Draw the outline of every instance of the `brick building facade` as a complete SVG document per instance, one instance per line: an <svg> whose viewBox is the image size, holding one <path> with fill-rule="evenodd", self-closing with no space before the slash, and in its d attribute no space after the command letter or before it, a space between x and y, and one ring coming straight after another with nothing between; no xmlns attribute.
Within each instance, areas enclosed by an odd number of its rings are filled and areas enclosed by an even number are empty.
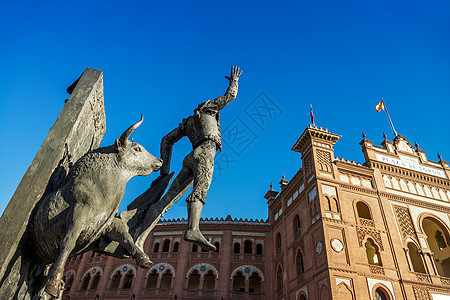
<svg viewBox="0 0 450 300"><path fill-rule="evenodd" d="M122 260L90 253L71 259L66 266L65 281L70 290L64 293L64 299L318 299L371 299L375 300L394 299L440 300L450 299L450 165L440 158L438 162L429 161L423 150L418 145L412 146L405 137L399 135L392 141L384 140L380 147L363 137L361 144L365 160L363 164L353 162L335 157L333 147L340 137L325 129L308 126L291 150L301 153L302 167L289 182L284 177L280 182L280 192L270 189L266 194L269 216L267 221L224 219L206 219L201 222L201 230L220 248L217 253L202 252L190 243L181 240L186 220L167 220L158 224L145 243L145 250L156 264L149 270L137 268L132 260Z"/></svg>

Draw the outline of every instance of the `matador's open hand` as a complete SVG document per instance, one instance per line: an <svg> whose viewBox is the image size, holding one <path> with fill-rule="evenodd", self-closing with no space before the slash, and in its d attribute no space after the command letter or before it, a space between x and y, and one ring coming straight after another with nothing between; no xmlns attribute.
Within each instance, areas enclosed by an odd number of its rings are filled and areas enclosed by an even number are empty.
<svg viewBox="0 0 450 300"><path fill-rule="evenodd" d="M240 71L240 68L236 66L232 66L231 69L231 73L230 77L226 76L224 77L227 78L230 82L233 81L238 81L239 78L242 73L242 71Z"/></svg>

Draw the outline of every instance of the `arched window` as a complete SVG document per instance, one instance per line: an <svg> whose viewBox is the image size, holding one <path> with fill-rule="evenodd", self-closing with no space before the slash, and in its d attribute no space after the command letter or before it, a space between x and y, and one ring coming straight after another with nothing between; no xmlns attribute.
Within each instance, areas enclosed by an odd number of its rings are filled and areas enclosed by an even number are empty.
<svg viewBox="0 0 450 300"><path fill-rule="evenodd" d="M123 284L122 289L131 289L134 276L133 272L131 269L125 276Z"/></svg>
<svg viewBox="0 0 450 300"><path fill-rule="evenodd" d="M217 252L217 254L220 250L220 243L219 242L215 242L214 245L216 248L215 252Z"/></svg>
<svg viewBox="0 0 450 300"><path fill-rule="evenodd" d="M215 281L216 277L213 272L212 270L209 270L205 276L204 274L204 285L203 289L206 291L214 291L215 289Z"/></svg>
<svg viewBox="0 0 450 300"><path fill-rule="evenodd" d="M95 256L95 252L93 251L91 251L90 256L90 258L93 258Z"/></svg>
<svg viewBox="0 0 450 300"><path fill-rule="evenodd" d="M381 259L378 247L373 241L373 240L369 238L365 244L367 259L369 264L372 265L382 266Z"/></svg>
<svg viewBox="0 0 450 300"><path fill-rule="evenodd" d="M101 277L100 272L98 272L94 275L93 279L90 289L95 290L93 289L97 289L99 282Z"/></svg>
<svg viewBox="0 0 450 300"><path fill-rule="evenodd" d="M276 250L282 249L281 248L281 242L282 244L281 239L281 234L279 233L277 233L276 238L276 244L275 242L276 246Z"/></svg>
<svg viewBox="0 0 450 300"><path fill-rule="evenodd" d="M300 300L306 300L306 299L305 295L301 295L299 299Z"/></svg>
<svg viewBox="0 0 450 300"><path fill-rule="evenodd" d="M300 232L300 220L299 215L296 215L294 218L294 223L293 221L294 229L294 233L298 232L299 230Z"/></svg>
<svg viewBox="0 0 450 300"><path fill-rule="evenodd" d="M164 274L163 274L161 282L161 286L160 289L163 290L169 290L171 287L172 279L173 275L169 272L171 271L169 270Z"/></svg>
<svg viewBox="0 0 450 300"><path fill-rule="evenodd" d="M360 218L368 219L372 219L369 208L364 202L358 202L356 205L357 211Z"/></svg>
<svg viewBox="0 0 450 300"><path fill-rule="evenodd" d="M256 254L258 255L262 255L263 253L263 248L262 244L257 244L256 247Z"/></svg>
<svg viewBox="0 0 450 300"><path fill-rule="evenodd" d="M86 273L88 274L84 277L82 285L81 290L87 290L90 282L91 276L91 274L90 273Z"/></svg>
<svg viewBox="0 0 450 300"><path fill-rule="evenodd" d="M424 233L426 234L430 250L435 254L432 256L435 262L436 268L439 275L445 277L450 277L450 256L449 237L449 233L445 225L439 221L433 218L428 217L423 220L422 225Z"/></svg>
<svg viewBox="0 0 450 300"><path fill-rule="evenodd" d="M236 242L235 244L234 242L234 252L235 254L239 254L240 252L240 243Z"/></svg>
<svg viewBox="0 0 450 300"><path fill-rule="evenodd" d="M151 274L148 275L147 279L146 288L149 289L156 289L158 278L158 274L156 269L153 269L151 273Z"/></svg>
<svg viewBox="0 0 450 300"><path fill-rule="evenodd" d="M332 211L332 206L331 201L329 197L325 196L327 207L326 207L328 211Z"/></svg>
<svg viewBox="0 0 450 300"><path fill-rule="evenodd" d="M122 275L120 271L117 271L114 275L112 279L111 286L110 288L113 289L118 289L119 287Z"/></svg>
<svg viewBox="0 0 450 300"><path fill-rule="evenodd" d="M192 247L192 252L197 252L198 250L198 248L197 244L193 244Z"/></svg>
<svg viewBox="0 0 450 300"><path fill-rule="evenodd" d="M420 255L417 247L414 243L410 242L407 245L409 251L408 251L412 265L412 267L414 272L422 273L426 273L425 270L425 268L422 259Z"/></svg>
<svg viewBox="0 0 450 300"><path fill-rule="evenodd" d="M281 290L283 287L283 275L281 266L279 264L277 271L276 277L277 285L277 290Z"/></svg>
<svg viewBox="0 0 450 300"><path fill-rule="evenodd" d="M153 254L154 253L158 253L160 244L158 242L154 244Z"/></svg>
<svg viewBox="0 0 450 300"><path fill-rule="evenodd" d="M188 284L188 290L197 290L199 289L200 275L199 275L197 270L195 270L189 275Z"/></svg>
<svg viewBox="0 0 450 300"><path fill-rule="evenodd" d="M375 291L375 300L388 300L389 298L388 294L382 289L381 288L377 288Z"/></svg>
<svg viewBox="0 0 450 300"><path fill-rule="evenodd" d="M339 207L337 199L334 197L332 197L331 200L331 211L336 212L340 213L339 212Z"/></svg>
<svg viewBox="0 0 450 300"><path fill-rule="evenodd" d="M175 242L173 248L173 252L178 252L179 246L179 242Z"/></svg>
<svg viewBox="0 0 450 300"><path fill-rule="evenodd" d="M170 239L169 241L168 239L164 241L162 249L162 252L169 252L170 244Z"/></svg>
<svg viewBox="0 0 450 300"><path fill-rule="evenodd" d="M245 278L241 272L239 271L238 271L233 278L233 291L236 292L245 292Z"/></svg>
<svg viewBox="0 0 450 300"><path fill-rule="evenodd" d="M248 240L247 239L244 243L244 253L247 254L252 254L252 242Z"/></svg>
<svg viewBox="0 0 450 300"><path fill-rule="evenodd" d="M259 273L254 272L249 278L249 293L253 293L257 294L261 293L261 279L258 274Z"/></svg>
<svg viewBox="0 0 450 300"><path fill-rule="evenodd" d="M447 247L445 239L441 231L440 230L436 230L435 235L436 242L439 248L439 250L442 250Z"/></svg>
<svg viewBox="0 0 450 300"><path fill-rule="evenodd" d="M296 262L297 276L298 276L304 273L303 256L300 251L300 250L297 251Z"/></svg>
<svg viewBox="0 0 450 300"><path fill-rule="evenodd" d="M70 291L71 287L73 283L74 277L72 274L68 279L66 284L65 287L66 291Z"/></svg>

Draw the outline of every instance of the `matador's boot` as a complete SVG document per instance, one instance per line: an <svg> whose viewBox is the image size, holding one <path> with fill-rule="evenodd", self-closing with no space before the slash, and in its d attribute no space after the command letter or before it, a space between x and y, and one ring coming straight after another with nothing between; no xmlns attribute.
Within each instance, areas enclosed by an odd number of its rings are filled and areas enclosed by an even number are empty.
<svg viewBox="0 0 450 300"><path fill-rule="evenodd" d="M185 232L183 238L185 240L196 244L202 248L208 251L216 251L216 247L209 241L202 234L199 229L199 225L200 217L203 205L203 203L198 201L194 202L188 202L187 206L188 210L188 227Z"/></svg>

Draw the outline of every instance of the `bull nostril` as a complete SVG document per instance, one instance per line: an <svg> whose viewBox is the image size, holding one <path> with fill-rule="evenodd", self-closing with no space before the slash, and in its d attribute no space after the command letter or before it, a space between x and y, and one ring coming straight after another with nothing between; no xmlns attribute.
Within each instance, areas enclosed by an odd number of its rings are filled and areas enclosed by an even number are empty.
<svg viewBox="0 0 450 300"><path fill-rule="evenodd" d="M163 160L161 159L159 159L160 163L163 163Z"/></svg>

